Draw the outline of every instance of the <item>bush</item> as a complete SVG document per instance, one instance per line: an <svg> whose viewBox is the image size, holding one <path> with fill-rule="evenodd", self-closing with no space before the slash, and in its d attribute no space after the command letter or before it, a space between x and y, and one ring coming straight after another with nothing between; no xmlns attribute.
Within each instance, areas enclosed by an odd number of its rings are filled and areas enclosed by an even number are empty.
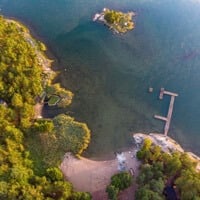
<svg viewBox="0 0 200 200"><path fill-rule="evenodd" d="M61 171L56 167L51 167L53 168L49 168L46 170L47 176L52 182L55 181L59 181L63 179L63 175Z"/></svg>
<svg viewBox="0 0 200 200"><path fill-rule="evenodd" d="M55 134L58 140L60 150L61 148L63 152L71 151L73 153L77 155L81 155L82 152L87 148L90 141L90 131L85 123L76 122L72 117L62 114L54 118L53 121L55 128Z"/></svg>
<svg viewBox="0 0 200 200"><path fill-rule="evenodd" d="M112 185L109 185L106 189L106 191L108 194L109 199L112 200L117 200L118 192L119 194L119 189Z"/></svg>
<svg viewBox="0 0 200 200"><path fill-rule="evenodd" d="M91 200L92 198L90 193L86 192L74 192L72 196L72 199L75 200Z"/></svg>
<svg viewBox="0 0 200 200"><path fill-rule="evenodd" d="M125 189L129 187L132 183L132 175L130 173L126 172L122 172L120 173L119 173L111 177L111 185L112 185L120 190L120 191Z"/></svg>
<svg viewBox="0 0 200 200"><path fill-rule="evenodd" d="M111 177L111 181L110 185L106 188L106 191L108 194L109 199L114 200L118 199L117 198L118 193L123 190L129 187L132 183L133 179L132 180L132 175L130 173L126 172L122 172L117 174L116 174Z"/></svg>

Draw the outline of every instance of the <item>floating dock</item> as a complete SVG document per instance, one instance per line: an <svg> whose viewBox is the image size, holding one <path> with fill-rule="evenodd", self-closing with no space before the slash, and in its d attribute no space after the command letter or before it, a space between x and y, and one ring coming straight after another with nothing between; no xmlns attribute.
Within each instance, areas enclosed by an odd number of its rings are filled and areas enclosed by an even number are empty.
<svg viewBox="0 0 200 200"><path fill-rule="evenodd" d="M164 95L165 94L171 96L169 107L167 117L160 116L158 115L154 115L155 118L161 120L165 121L166 122L165 124L164 131L164 135L167 136L169 129L172 115L173 111L174 101L175 101L175 97L179 96L178 95L177 93L174 93L164 90L164 88L161 88L159 98L160 99L162 100Z"/></svg>

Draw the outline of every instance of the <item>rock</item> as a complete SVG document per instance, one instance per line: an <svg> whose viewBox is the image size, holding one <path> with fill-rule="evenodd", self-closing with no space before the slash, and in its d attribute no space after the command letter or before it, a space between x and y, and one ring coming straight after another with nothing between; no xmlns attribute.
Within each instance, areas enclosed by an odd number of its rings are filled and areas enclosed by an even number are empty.
<svg viewBox="0 0 200 200"><path fill-rule="evenodd" d="M160 146L162 149L162 151L169 153L177 151L183 153L187 153L190 158L194 160L198 163L196 169L200 171L200 157L190 152L185 152L184 150L176 141L169 137L162 134L155 133L145 134L141 133L132 134L135 141L136 146L142 146L144 139L148 138L148 139L152 140L153 144Z"/></svg>

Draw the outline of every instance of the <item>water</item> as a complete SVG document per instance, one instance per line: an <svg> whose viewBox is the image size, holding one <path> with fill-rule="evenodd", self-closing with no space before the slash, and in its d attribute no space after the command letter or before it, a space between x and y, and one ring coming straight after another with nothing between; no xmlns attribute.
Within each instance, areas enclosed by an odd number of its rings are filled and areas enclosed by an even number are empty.
<svg viewBox="0 0 200 200"><path fill-rule="evenodd" d="M20 0L16 1L0 0L1 13L19 19L32 28L47 44L50 50L56 57L59 64L55 68L61 71L58 80L67 88L71 89L75 94L73 104L65 110L53 108L44 112L52 117L57 113L67 112L80 121L86 121L92 132L92 141L86 153L88 157L101 156L120 148L130 146L132 132L162 132L163 123L152 118L154 114L166 115L169 102L167 96L162 102L157 99L160 87L164 87L168 90L179 94L175 101L174 110L171 127L169 134L186 148L200 154L200 111L199 107L200 99L199 87L200 83L200 0L180 0L176 2L169 0L145 0L141 1L125 0L104 0L100 1L82 0L61 0L57 1L43 0ZM136 29L122 36L115 35L104 26L91 20L94 14L101 11L103 7L128 11L133 10L139 14L135 17ZM154 88L154 93L147 93L150 86Z"/></svg>

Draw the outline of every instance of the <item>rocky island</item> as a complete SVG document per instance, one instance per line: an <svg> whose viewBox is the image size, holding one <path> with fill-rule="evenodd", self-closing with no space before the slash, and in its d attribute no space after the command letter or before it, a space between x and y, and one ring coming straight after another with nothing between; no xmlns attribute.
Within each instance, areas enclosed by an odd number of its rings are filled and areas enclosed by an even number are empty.
<svg viewBox="0 0 200 200"><path fill-rule="evenodd" d="M93 21L98 21L102 22L112 30L116 33L125 33L133 29L134 29L135 25L132 19L133 16L135 16L135 13L133 12L124 13L119 11L113 10L107 9L109 8L104 8L101 13L98 13L93 17Z"/></svg>

